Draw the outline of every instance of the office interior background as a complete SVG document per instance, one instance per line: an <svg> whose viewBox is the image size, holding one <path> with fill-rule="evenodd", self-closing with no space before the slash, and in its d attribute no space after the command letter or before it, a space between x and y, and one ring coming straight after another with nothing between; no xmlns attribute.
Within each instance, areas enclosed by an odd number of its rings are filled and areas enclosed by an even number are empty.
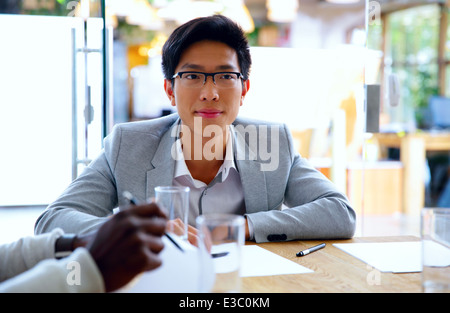
<svg viewBox="0 0 450 313"><path fill-rule="evenodd" d="M448 29L448 2L438 0L382 0L374 1L352 0L225 0L205 1L183 0L1 0L0 8L0 242L7 242L32 233L35 219L101 151L103 139L116 123L155 118L174 112L164 92L161 65L161 48L169 34L179 25L195 17L221 13L237 21L248 34L253 58L250 90L239 115L286 123L290 128L298 151L348 195L358 215L357 235L420 235L420 212L423 207L450 207L450 33Z"/></svg>

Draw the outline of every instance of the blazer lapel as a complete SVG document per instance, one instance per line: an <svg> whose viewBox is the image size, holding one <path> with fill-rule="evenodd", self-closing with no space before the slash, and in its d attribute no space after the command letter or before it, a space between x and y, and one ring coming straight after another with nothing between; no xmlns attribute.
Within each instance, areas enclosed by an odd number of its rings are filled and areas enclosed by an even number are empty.
<svg viewBox="0 0 450 313"><path fill-rule="evenodd" d="M147 198L154 197L154 188L157 186L167 186L172 185L174 173L175 165L175 160L173 156L171 151L172 147L175 147L175 143L176 137L172 133L176 127L177 123L174 123L172 127L162 136L158 147L151 162L151 166L153 166L153 168L147 171L147 195L146 193Z"/></svg>
<svg viewBox="0 0 450 313"><path fill-rule="evenodd" d="M243 135L236 130L235 132L235 148L234 146L236 164L239 172L243 188L246 210L247 213L252 213L264 210L268 210L268 202L265 172L261 170L261 164L257 160L257 153L250 148L247 144Z"/></svg>

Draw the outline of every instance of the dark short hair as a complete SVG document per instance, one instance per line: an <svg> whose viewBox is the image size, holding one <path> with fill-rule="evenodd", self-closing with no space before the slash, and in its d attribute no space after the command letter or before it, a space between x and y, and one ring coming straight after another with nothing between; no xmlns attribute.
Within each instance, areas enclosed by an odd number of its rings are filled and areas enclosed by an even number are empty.
<svg viewBox="0 0 450 313"><path fill-rule="evenodd" d="M180 59L182 53L191 45L199 41L208 40L220 42L224 43L236 51L241 72L246 81L250 75L251 59L248 41L242 28L230 19L222 15L213 15L207 17L197 18L189 21L175 29L164 45L162 51L162 67L165 78L171 80Z"/></svg>

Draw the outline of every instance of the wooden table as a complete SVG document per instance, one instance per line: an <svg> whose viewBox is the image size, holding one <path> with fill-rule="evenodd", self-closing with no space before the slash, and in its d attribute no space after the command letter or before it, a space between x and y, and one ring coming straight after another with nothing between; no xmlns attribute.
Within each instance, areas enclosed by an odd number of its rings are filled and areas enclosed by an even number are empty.
<svg viewBox="0 0 450 313"><path fill-rule="evenodd" d="M421 292L421 273L404 273L398 274L382 273L331 244L339 243L383 242L402 241L417 241L421 239L411 236L396 236L394 237L369 237L355 238L348 240L295 241L288 242L262 243L257 245L261 247L313 270L315 273L268 276L250 277L242 277L242 292L255 293L286 293L319 292L371 293L376 292L392 293L409 292ZM296 252L323 242L327 243L325 248L303 257L295 257Z"/></svg>
<svg viewBox="0 0 450 313"><path fill-rule="evenodd" d="M374 137L380 146L400 149L400 159L403 164L403 192L402 196L403 208L403 212L412 215L419 215L421 210L424 206L425 202L425 177L426 151L450 151L450 132L418 132L416 133L375 133Z"/></svg>

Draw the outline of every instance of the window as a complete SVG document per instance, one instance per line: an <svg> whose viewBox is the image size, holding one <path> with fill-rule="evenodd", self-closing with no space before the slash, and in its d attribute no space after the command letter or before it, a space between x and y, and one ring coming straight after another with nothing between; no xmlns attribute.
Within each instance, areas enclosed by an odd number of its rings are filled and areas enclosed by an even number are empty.
<svg viewBox="0 0 450 313"><path fill-rule="evenodd" d="M400 103L401 112L394 116L390 116L392 122L397 122L411 125L414 121L417 128L430 128L429 115L427 109L430 96L439 95L439 55L438 51L439 43L440 5L432 4L406 9L388 14L384 20L386 29L385 45L384 74L385 78L392 74L396 75L400 83L401 93Z"/></svg>

